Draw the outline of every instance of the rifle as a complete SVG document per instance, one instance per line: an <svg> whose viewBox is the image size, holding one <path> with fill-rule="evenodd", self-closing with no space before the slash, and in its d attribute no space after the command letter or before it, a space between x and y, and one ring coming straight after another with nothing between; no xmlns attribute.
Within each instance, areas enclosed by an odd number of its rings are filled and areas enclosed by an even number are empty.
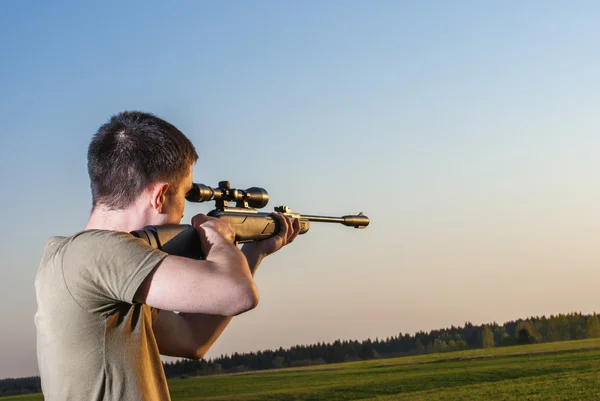
<svg viewBox="0 0 600 401"><path fill-rule="evenodd" d="M265 189L257 187L252 187L245 190L231 188L229 181L221 181L216 188L200 184L194 183L191 190L186 195L186 201L197 203L215 201L215 208L206 215L224 220L230 224L235 233L235 241L239 244L267 238L279 233L279 222L269 213L257 211L268 204L269 196ZM151 246L170 254L198 259L204 258L196 230L190 225L163 225L159 226L147 226L140 230L130 232L135 236L144 240ZM370 221L362 212L357 215L347 215L339 217L294 214L288 206L277 206L274 210L292 218L300 219L300 234L306 233L310 227L310 222L340 223L344 225L361 229L367 227ZM236 202L235 207L228 206L228 202Z"/></svg>

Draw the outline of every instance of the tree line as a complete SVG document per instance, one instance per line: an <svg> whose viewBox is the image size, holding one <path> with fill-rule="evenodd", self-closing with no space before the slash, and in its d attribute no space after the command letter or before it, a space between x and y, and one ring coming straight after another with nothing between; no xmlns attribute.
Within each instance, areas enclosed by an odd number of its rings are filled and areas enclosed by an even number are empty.
<svg viewBox="0 0 600 401"><path fill-rule="evenodd" d="M213 359L196 361L190 360L182 360L163 364L168 378L206 375L324 364L433 353L546 342L564 341L600 337L600 322L597 314L585 315L578 313L572 313L528 318L530 319L510 321L500 325L496 323L477 325L467 322L462 326L430 331L419 331L413 335L400 333L396 336L379 339L359 341L353 340L337 340L331 343L320 343L309 345L298 345L290 348L224 355Z"/></svg>
<svg viewBox="0 0 600 401"><path fill-rule="evenodd" d="M182 360L163 363L167 378L198 376L314 365L443 352L545 342L564 341L600 337L600 321L597 314L586 315L579 313L572 313L521 319L507 322L501 325L496 323L477 325L467 322L462 326L429 331L420 331L412 335L403 333L385 338L367 339L362 341L352 340L337 340L331 343L322 342L310 345L299 345L284 349L268 350L246 353L235 353L210 359L194 360ZM41 392L39 376L23 378L0 380L0 396Z"/></svg>

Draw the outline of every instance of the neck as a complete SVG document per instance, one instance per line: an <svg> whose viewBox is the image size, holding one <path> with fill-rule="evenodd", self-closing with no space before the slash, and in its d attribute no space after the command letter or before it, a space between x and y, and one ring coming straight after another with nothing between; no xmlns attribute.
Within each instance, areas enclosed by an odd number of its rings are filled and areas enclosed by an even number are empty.
<svg viewBox="0 0 600 401"><path fill-rule="evenodd" d="M135 208L129 208L121 210L111 210L100 205L95 207L91 214L87 224L84 230L90 230L94 229L103 230L107 230L129 232L143 228L146 224L147 218L145 218L144 213Z"/></svg>

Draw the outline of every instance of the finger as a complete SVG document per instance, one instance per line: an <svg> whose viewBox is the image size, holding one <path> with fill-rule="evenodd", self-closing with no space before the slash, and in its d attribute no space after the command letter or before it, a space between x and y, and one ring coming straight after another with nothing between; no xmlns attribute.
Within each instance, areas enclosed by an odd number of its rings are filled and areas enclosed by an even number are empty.
<svg viewBox="0 0 600 401"><path fill-rule="evenodd" d="M272 216L278 221L279 225L279 232L276 234L281 237L285 245L287 239L290 226L289 221L287 217L280 213L273 213Z"/></svg>
<svg viewBox="0 0 600 401"><path fill-rule="evenodd" d="M195 229L198 234L200 246L202 251L202 255L206 255L210 252L211 246L207 233L203 227L199 226L195 226Z"/></svg>
<svg viewBox="0 0 600 401"><path fill-rule="evenodd" d="M293 236L294 232L294 221L297 219L291 217L288 217L289 228L286 239L288 243L290 242L290 238Z"/></svg>
<svg viewBox="0 0 600 401"><path fill-rule="evenodd" d="M289 243L295 240L298 236L301 228L300 219L296 218L293 221L292 227L293 229L291 234L289 238L288 239L288 243Z"/></svg>
<svg viewBox="0 0 600 401"><path fill-rule="evenodd" d="M207 215L201 213L192 217L191 222L192 226L197 227L204 223L210 219Z"/></svg>
<svg viewBox="0 0 600 401"><path fill-rule="evenodd" d="M293 234L293 219L289 216L284 216L286 224L285 242L287 244L289 241L290 236Z"/></svg>
<svg viewBox="0 0 600 401"><path fill-rule="evenodd" d="M229 223L225 221L215 218L210 218L212 219L202 224L202 227L210 228L219 234L223 237L229 242L233 243L235 240L235 232Z"/></svg>
<svg viewBox="0 0 600 401"><path fill-rule="evenodd" d="M298 234L296 233L297 231L296 227L300 225L298 221L299 219L291 217L292 216L286 216L286 218L288 225L288 229L286 237L286 242L284 243L288 244L294 240Z"/></svg>

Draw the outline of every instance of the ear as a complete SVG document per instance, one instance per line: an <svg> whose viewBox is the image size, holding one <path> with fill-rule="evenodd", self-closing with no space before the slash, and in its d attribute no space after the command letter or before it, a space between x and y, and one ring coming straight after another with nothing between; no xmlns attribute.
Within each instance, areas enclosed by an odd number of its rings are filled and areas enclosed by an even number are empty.
<svg viewBox="0 0 600 401"><path fill-rule="evenodd" d="M152 208L156 211L157 215L162 213L166 198L167 191L169 187L169 184L165 182L159 182L154 184L151 188L150 195L150 201Z"/></svg>

